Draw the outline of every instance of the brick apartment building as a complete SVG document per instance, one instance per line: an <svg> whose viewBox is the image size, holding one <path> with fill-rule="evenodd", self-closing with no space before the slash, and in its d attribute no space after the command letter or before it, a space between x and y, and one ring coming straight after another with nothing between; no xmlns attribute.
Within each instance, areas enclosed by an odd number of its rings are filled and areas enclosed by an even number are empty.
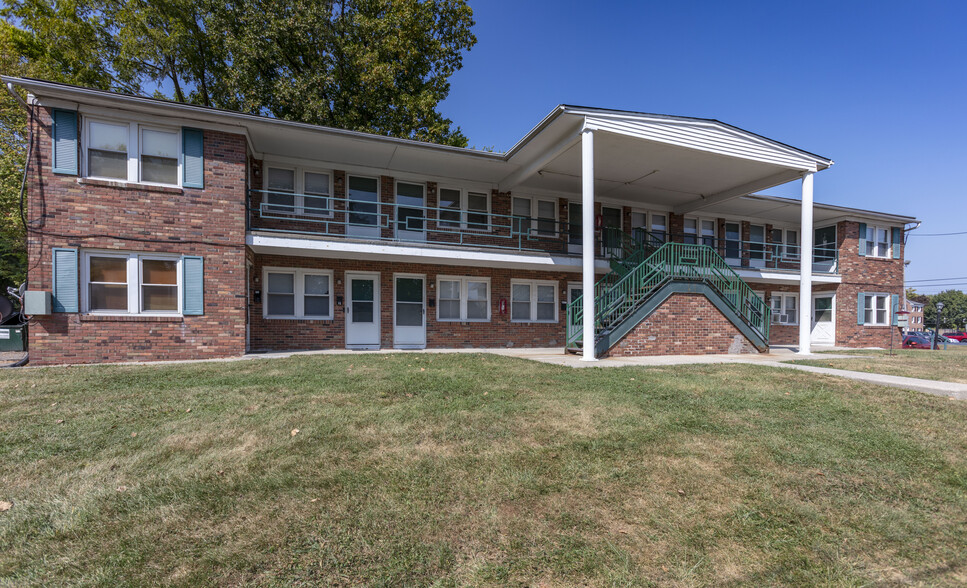
<svg viewBox="0 0 967 588"><path fill-rule="evenodd" d="M557 107L506 154L454 148L26 79L4 78L6 84L27 90L33 135L27 196L29 290L52 293L50 314L32 314L29 344L32 364L212 358L271 350L555 346L581 352L585 359L613 355L762 352L772 344L888 347L903 290L903 245L912 217L813 203L813 176L833 161L717 121L568 106ZM802 200L758 195L758 191L791 181L802 181Z"/></svg>

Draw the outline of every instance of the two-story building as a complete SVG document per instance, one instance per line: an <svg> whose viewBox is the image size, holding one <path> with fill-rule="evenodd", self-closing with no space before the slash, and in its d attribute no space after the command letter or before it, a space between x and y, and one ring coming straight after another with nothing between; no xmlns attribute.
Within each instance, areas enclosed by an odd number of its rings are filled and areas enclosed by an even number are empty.
<svg viewBox="0 0 967 588"><path fill-rule="evenodd" d="M25 88L32 123L27 196L29 290L52 293L51 313L31 316L29 341L32 364L213 358L273 350L554 346L580 353L585 360L611 355L763 352L772 344L864 346L888 346L903 286L903 236L915 218L813 202L813 177L833 161L718 121L570 106L557 107L505 154L449 147L34 80L3 78L9 89ZM801 182L802 199L762 196L758 192L792 181Z"/></svg>

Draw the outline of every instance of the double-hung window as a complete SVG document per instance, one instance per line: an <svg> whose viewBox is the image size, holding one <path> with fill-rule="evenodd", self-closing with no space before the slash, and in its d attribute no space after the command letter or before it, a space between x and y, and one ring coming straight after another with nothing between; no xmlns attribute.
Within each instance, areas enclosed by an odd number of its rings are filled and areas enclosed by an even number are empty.
<svg viewBox="0 0 967 588"><path fill-rule="evenodd" d="M450 227L477 230L489 230L490 198L486 192L443 187L439 189L439 217L438 226L443 227Z"/></svg>
<svg viewBox="0 0 967 588"><path fill-rule="evenodd" d="M333 319L332 290L332 272L328 271L278 268L268 268L264 269L265 299L263 306L263 317L271 319L295 319L328 320Z"/></svg>
<svg viewBox="0 0 967 588"><path fill-rule="evenodd" d="M892 257L891 244L891 233L890 228L868 225L866 229L866 240L867 246L866 255L873 257Z"/></svg>
<svg viewBox="0 0 967 588"><path fill-rule="evenodd" d="M182 161L181 130L96 119L87 119L86 124L85 146L86 158L86 176L92 178L172 186L179 186Z"/></svg>
<svg viewBox="0 0 967 588"><path fill-rule="evenodd" d="M512 204L512 213L514 217L514 224L515 232L528 235L555 236L557 232L557 201L549 199L537 199L514 197Z"/></svg>
<svg viewBox="0 0 967 588"><path fill-rule="evenodd" d="M273 165L267 167L265 201L269 212L318 216L326 216L330 215L329 198L331 192L330 181L331 177L329 173Z"/></svg>
<svg viewBox="0 0 967 588"><path fill-rule="evenodd" d="M511 280L511 322L557 322L557 283L550 281L535 281Z"/></svg>
<svg viewBox="0 0 967 588"><path fill-rule="evenodd" d="M891 296L888 294L862 294L863 302L863 324L870 325L890 325L890 300Z"/></svg>
<svg viewBox="0 0 967 588"><path fill-rule="evenodd" d="M793 325L798 324L798 295L776 293L771 296L769 301L772 319L773 324Z"/></svg>
<svg viewBox="0 0 967 588"><path fill-rule="evenodd" d="M85 252L83 256L82 300L85 312L99 314L177 314L181 312L180 304L182 292L180 258L166 255L107 252Z"/></svg>
<svg viewBox="0 0 967 588"><path fill-rule="evenodd" d="M486 278L456 277L442 276L438 279L438 292L437 321L490 321L490 281Z"/></svg>
<svg viewBox="0 0 967 588"><path fill-rule="evenodd" d="M799 258L798 234L798 230L773 228L771 234L772 245L775 256L783 259L792 260Z"/></svg>

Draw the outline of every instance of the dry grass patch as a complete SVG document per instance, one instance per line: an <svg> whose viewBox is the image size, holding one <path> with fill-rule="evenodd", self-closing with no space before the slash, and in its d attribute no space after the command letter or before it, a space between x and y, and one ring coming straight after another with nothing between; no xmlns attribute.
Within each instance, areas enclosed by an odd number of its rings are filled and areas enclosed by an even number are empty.
<svg viewBox="0 0 967 588"><path fill-rule="evenodd" d="M637 586L862 584L901 581L937 585L961 583L967 543L962 532L967 510L967 411L963 403L784 370L739 365L576 370L493 356L399 354L301 357L240 363L145 367L102 367L16 371L0 382L0 499L15 504L0 516L0 585L232 585Z"/></svg>
<svg viewBox="0 0 967 588"><path fill-rule="evenodd" d="M950 345L947 350L895 350L892 355L886 350L851 350L846 353L858 357L808 360L797 360L790 363L847 370L967 384L967 345L959 346Z"/></svg>

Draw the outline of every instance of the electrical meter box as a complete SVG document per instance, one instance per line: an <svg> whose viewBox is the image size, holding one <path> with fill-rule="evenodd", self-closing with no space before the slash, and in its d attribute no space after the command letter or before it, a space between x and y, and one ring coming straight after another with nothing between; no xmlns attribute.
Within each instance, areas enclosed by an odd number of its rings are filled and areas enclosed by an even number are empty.
<svg viewBox="0 0 967 588"><path fill-rule="evenodd" d="M28 315L51 315L51 293L47 291L25 291L22 313Z"/></svg>

